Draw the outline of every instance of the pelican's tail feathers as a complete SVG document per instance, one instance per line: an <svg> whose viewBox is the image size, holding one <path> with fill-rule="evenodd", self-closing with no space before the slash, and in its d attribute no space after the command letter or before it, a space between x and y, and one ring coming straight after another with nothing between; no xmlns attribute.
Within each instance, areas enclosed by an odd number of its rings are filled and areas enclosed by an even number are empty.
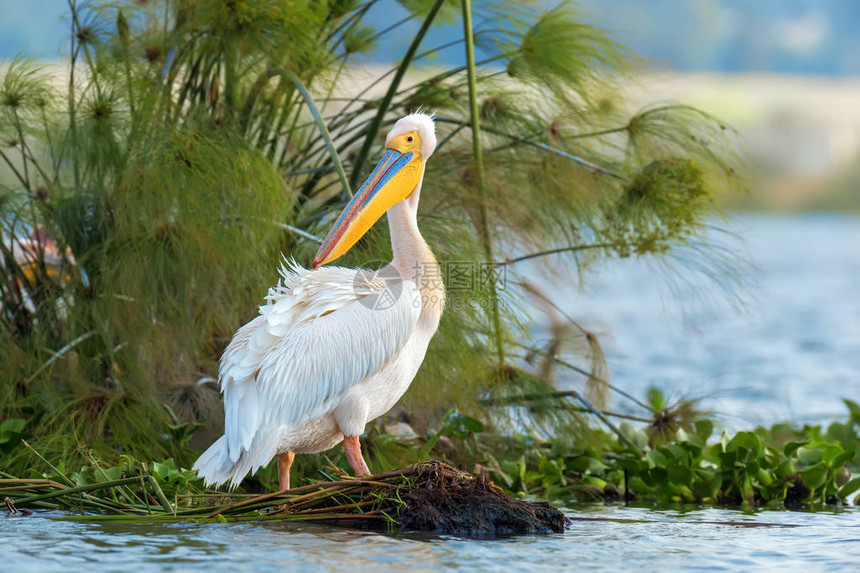
<svg viewBox="0 0 860 573"><path fill-rule="evenodd" d="M230 459L228 453L228 449L226 436L222 436L207 449L197 460L192 469L197 471L198 475L203 479L207 486L219 486L227 481L234 464Z"/></svg>
<svg viewBox="0 0 860 573"><path fill-rule="evenodd" d="M268 464L274 457L277 452L278 440L278 432L273 432L269 438L255 444L248 450L244 450L235 462L230 458L226 436L222 436L203 453L194 464L193 468L208 486L216 487L229 481L231 490L237 487L247 474L256 472L259 468Z"/></svg>

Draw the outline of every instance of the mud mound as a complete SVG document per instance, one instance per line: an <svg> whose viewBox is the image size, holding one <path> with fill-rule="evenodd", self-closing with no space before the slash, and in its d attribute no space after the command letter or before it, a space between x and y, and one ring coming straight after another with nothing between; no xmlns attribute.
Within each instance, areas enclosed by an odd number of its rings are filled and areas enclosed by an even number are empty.
<svg viewBox="0 0 860 573"><path fill-rule="evenodd" d="M492 537L516 534L543 533L560 533L564 531L568 520L559 510L544 502L529 502L515 499L487 480L466 473L439 461L430 461L372 478L377 480L394 475L403 476L405 483L397 489L403 504L396 508L397 520L403 530L436 532L469 537Z"/></svg>

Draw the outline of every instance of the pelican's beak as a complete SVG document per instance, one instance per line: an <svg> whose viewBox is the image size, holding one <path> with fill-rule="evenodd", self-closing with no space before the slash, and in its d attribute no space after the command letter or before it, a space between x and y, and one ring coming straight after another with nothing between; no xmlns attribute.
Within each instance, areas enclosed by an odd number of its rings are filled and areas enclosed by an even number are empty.
<svg viewBox="0 0 860 573"><path fill-rule="evenodd" d="M347 252L376 222L388 209L409 196L419 183L423 173L424 165L419 148L414 145L398 145L399 141L392 141L371 174L340 215L324 240L313 261L313 268L332 262Z"/></svg>

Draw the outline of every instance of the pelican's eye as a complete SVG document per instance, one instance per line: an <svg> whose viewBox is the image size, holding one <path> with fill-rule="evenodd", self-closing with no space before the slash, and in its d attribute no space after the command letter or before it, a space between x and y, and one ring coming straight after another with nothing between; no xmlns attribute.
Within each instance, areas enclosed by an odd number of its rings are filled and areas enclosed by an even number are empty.
<svg viewBox="0 0 860 573"><path fill-rule="evenodd" d="M413 142L413 136L409 136L407 139L407 142Z"/></svg>

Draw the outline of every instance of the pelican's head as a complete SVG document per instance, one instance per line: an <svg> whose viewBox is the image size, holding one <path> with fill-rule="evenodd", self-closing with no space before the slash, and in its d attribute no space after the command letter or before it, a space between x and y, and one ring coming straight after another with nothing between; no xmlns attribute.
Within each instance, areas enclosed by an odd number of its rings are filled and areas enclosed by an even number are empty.
<svg viewBox="0 0 860 573"><path fill-rule="evenodd" d="M434 122L430 116L422 113L413 113L397 121L387 136L383 156L370 175L339 216L324 240L313 261L314 268L331 262L343 255L362 237L389 208L410 196L420 184L423 176L425 163L435 150L436 142Z"/></svg>

